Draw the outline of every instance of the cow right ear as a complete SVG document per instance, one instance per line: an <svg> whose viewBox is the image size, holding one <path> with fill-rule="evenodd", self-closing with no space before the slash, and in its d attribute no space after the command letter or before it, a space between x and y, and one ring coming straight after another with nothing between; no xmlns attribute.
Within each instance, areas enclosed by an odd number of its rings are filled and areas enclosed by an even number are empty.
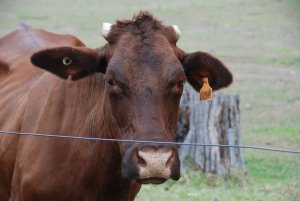
<svg viewBox="0 0 300 201"><path fill-rule="evenodd" d="M97 72L106 73L107 62L105 58L100 58L96 50L90 48L84 47L57 47L55 48L46 49L35 53L31 56L31 62L36 66L46 70L66 80L70 75L71 80L77 80L93 73Z"/></svg>
<svg viewBox="0 0 300 201"><path fill-rule="evenodd" d="M233 77L231 73L225 65L220 60L213 56L205 52L196 52L191 53L183 55L181 59L182 64L184 68L186 76L189 82L197 92L202 88L204 82L203 78L206 78L213 90L217 90L221 88L226 87L232 83Z"/></svg>

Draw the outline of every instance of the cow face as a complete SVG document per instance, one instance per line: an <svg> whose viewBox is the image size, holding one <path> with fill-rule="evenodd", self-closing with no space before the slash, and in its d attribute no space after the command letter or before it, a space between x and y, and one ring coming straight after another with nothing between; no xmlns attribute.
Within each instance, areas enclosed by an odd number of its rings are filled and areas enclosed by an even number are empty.
<svg viewBox="0 0 300 201"><path fill-rule="evenodd" d="M119 38L107 68L106 73L106 85L112 112L119 126L123 132L122 137L128 139L162 141L174 141L172 134L175 132L180 98L186 78L184 71L180 62L174 53L174 50L165 36L159 33L155 33L147 38L148 42L143 41L142 36L129 33L124 33ZM168 178L179 179L179 160L176 147L172 146L159 146L144 144L121 143L121 151L123 155L123 175L130 178L134 178L143 183L159 183Z"/></svg>
<svg viewBox="0 0 300 201"><path fill-rule="evenodd" d="M176 46L179 33L170 26L164 26L147 13L141 13L132 20L118 21L105 36L108 43L101 48L95 50L84 47L61 47L44 50L32 55L32 63L49 71L65 79L69 77L74 81L95 72L104 73L105 91L105 96L111 112L121 132L119 138L126 139L160 141L170 142L175 140L174 136L178 114L180 98L183 90L183 86L186 80L198 91L202 85L202 78L208 77L211 85L214 90L227 86L232 82L232 75L219 60L204 52L198 52L187 54ZM120 143L120 152L122 156L122 175L126 178L134 179L141 183L161 183L170 178L177 180L180 175L180 163L176 146L133 143Z"/></svg>

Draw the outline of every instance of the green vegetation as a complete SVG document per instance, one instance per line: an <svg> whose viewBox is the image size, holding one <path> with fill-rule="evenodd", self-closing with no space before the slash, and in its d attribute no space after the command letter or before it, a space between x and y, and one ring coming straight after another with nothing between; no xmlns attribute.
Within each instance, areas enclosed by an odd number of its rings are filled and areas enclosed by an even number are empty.
<svg viewBox="0 0 300 201"><path fill-rule="evenodd" d="M291 156L272 153L264 153L257 151L247 151L245 154L247 155L248 180L244 181L236 178L225 182L222 178L212 175L207 175L191 170L187 171L177 183L169 182L160 186L144 186L142 191L140 194L140 201L157 201L161 200L168 201L179 201L186 200L190 201L207 200L224 200L228 201L241 200L249 200L247 201L259 200L263 201L270 200L289 200L294 201L299 200L300 193L299 189L300 181L300 171L299 167L300 163L299 156Z"/></svg>
<svg viewBox="0 0 300 201"><path fill-rule="evenodd" d="M296 0L283 1L267 0L239 0L205 1L194 0L190 1L148 1L144 0L130 1L112 0L108 1L96 0L67 0L63 1L55 0L32 1L28 0L0 0L0 36L4 35L10 31L21 21L37 27L60 33L69 33L77 36L89 46L94 47L101 46L105 41L100 36L101 22L113 22L117 19L128 18L140 10L149 10L167 24L178 24L183 34L178 45L187 51L201 50L210 52L223 60L234 73L235 81L230 88L223 90L227 93L239 93L241 100L242 143L246 145L260 145L294 149L300 149L300 27L300 2ZM171 182L158 186L144 186L138 197L138 201L158 200L171 201L182 200L252 200L288 200L295 201L300 199L300 156L247 150L244 153L248 171L248 179L245 183L237 179L226 181L211 175L207 176L194 170L188 170L177 183Z"/></svg>

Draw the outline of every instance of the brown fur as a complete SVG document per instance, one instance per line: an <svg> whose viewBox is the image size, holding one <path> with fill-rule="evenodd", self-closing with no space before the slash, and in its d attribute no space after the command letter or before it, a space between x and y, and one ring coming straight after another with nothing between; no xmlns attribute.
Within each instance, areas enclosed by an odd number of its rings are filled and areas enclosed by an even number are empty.
<svg viewBox="0 0 300 201"><path fill-rule="evenodd" d="M214 90L228 85L232 80L231 74L220 61L206 53L187 54L176 46L177 37L172 27L164 25L146 12L142 12L131 20L118 21L108 36L106 45L95 50L85 47L83 43L74 37L59 35L23 26L4 37L0 41L0 108L0 130L13 131L113 138L146 140L175 141L174 136L169 135L175 131L183 80L187 79L197 90L202 86L202 77L209 77ZM180 166L176 147L123 143L42 138L38 137L23 137L3 135L0 138L0 201L23 201L32 200L36 201L93 200L133 200L140 188L140 184L135 179L143 180L138 173L141 162L136 153L141 150L173 152L165 168L171 168L170 178L178 179ZM70 66L64 66L61 62L64 57L70 57L73 61ZM48 72L35 67L30 62L30 58L32 63ZM75 81L65 80L69 76Z"/></svg>

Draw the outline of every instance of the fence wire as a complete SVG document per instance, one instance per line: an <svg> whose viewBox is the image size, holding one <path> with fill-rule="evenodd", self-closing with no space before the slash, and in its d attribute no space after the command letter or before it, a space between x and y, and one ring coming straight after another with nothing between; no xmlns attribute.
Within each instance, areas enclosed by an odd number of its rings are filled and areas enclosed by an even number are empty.
<svg viewBox="0 0 300 201"><path fill-rule="evenodd" d="M300 151L298 150L283 149L279 148L270 147L256 146L250 145L246 146L240 145L234 145L212 144L201 144L197 143L177 142L169 142L159 141L137 140L123 139L103 138L91 137L73 136L61 135L51 134L31 133L23 132L1 131L0 130L0 134L5 135L11 135L28 136L43 137L58 138L71 139L86 140L99 141L118 142L139 143L157 144L166 145L190 146L195 146L214 147L235 148L246 149L250 149L267 151L278 152L294 154L296 154L300 155Z"/></svg>

